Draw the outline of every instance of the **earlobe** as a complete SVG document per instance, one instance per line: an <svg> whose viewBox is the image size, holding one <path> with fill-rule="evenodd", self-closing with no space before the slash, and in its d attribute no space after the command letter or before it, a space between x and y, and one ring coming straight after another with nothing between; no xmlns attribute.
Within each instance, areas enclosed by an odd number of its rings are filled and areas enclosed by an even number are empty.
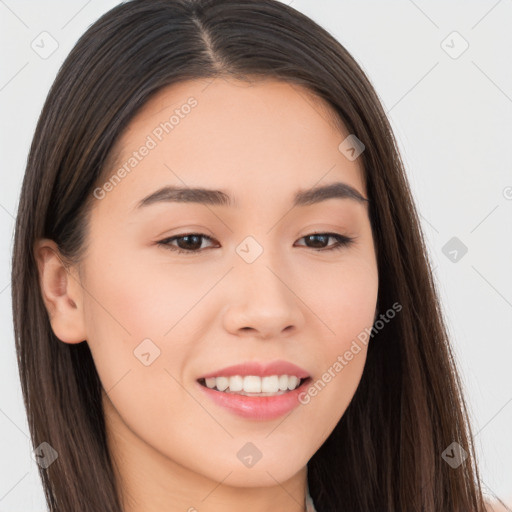
<svg viewBox="0 0 512 512"><path fill-rule="evenodd" d="M83 291L77 272L65 262L59 251L57 244L51 239L39 239L34 246L34 254L38 269L40 287L43 300L47 310L52 328L57 338L66 343L80 343L86 339L85 326L83 311Z"/></svg>

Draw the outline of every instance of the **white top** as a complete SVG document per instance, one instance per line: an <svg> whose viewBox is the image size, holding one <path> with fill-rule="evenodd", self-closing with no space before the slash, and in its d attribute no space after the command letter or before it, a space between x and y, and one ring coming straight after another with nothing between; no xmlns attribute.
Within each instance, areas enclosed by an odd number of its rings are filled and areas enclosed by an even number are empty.
<svg viewBox="0 0 512 512"><path fill-rule="evenodd" d="M315 504L313 503L313 499L309 493L308 474L308 467L306 464L306 498L304 502L306 506L306 512L316 512Z"/></svg>
<svg viewBox="0 0 512 512"><path fill-rule="evenodd" d="M309 487L307 481L306 484L306 495L305 500L306 512L317 512L312 499L309 492Z"/></svg>

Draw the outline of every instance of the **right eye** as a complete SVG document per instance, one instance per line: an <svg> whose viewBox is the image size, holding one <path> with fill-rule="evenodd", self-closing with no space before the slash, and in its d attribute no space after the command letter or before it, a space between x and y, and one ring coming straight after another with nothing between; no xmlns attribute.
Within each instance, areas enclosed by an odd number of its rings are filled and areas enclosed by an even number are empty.
<svg viewBox="0 0 512 512"><path fill-rule="evenodd" d="M166 248L179 253L194 254L202 251L201 246L202 239L205 238L209 240L213 240L212 238L204 234L198 233L190 233L188 234L178 235L159 241L158 244L163 246ZM178 246L172 245L174 241L178 241Z"/></svg>

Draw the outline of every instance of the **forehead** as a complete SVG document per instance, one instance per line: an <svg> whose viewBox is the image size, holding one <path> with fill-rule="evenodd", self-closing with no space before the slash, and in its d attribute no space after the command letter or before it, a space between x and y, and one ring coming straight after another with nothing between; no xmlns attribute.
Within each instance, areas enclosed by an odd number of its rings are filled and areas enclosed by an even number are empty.
<svg viewBox="0 0 512 512"><path fill-rule="evenodd" d="M328 103L299 85L268 79L257 79L250 82L219 78L205 80L189 80L161 89L146 103L131 121L111 154L110 176L123 166L126 170L122 185L128 196L130 187L137 196L159 184L221 188L245 188L255 192L259 190L310 188L322 180L347 182L365 195L363 170L359 160L350 161L339 151L339 145L349 134ZM126 198L133 202L136 197Z"/></svg>
<svg viewBox="0 0 512 512"><path fill-rule="evenodd" d="M324 123L330 125L331 129L348 135L345 127L328 102L307 88L294 83L284 81L269 77L262 77L252 76L242 80L230 77L225 77L185 80L163 88L157 91L145 104L132 120L131 125L143 126L145 120L160 114L162 119L168 119L174 110L180 110L191 97L198 102L204 115L213 110L228 109L231 113L243 107L244 113L253 115L258 113L275 118L280 117L285 121L284 112L288 111L289 117L311 120L312 115L323 119ZM182 120L189 114L176 112Z"/></svg>

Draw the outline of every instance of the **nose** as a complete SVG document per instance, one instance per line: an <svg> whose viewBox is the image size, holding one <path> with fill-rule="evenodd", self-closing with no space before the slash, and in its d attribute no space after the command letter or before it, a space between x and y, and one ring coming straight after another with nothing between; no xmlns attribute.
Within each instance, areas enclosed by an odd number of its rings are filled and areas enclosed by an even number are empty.
<svg viewBox="0 0 512 512"><path fill-rule="evenodd" d="M283 270L272 261L262 255L254 262L250 264L243 262L238 263L231 273L233 291L226 297L227 303L224 313L223 321L225 329L232 334L239 336L257 337L263 339L269 339L290 336L302 328L304 321L304 303L305 297L300 297L301 293L298 289L297 276Z"/></svg>

